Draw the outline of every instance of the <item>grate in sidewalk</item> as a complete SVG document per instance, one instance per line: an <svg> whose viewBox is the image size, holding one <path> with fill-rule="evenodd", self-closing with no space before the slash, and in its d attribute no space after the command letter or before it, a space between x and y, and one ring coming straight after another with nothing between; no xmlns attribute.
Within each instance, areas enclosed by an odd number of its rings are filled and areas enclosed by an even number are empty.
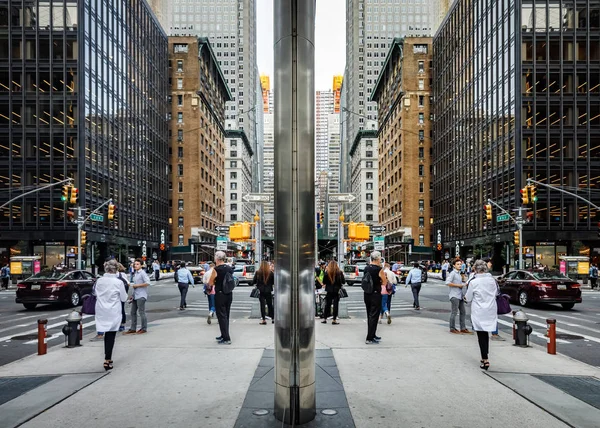
<svg viewBox="0 0 600 428"><path fill-rule="evenodd" d="M600 380L594 377L588 376L564 376L542 375L531 375L534 377L592 406L600 410L600 404L597 399L600 395Z"/></svg>
<svg viewBox="0 0 600 428"><path fill-rule="evenodd" d="M0 377L0 405L12 400L26 393L31 390L40 386L60 376L39 376L35 377Z"/></svg>

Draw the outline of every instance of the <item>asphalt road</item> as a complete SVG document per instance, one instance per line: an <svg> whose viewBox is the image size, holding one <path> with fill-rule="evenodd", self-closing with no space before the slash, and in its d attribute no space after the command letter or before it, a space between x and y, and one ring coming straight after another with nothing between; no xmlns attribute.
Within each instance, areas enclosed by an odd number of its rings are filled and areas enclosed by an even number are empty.
<svg viewBox="0 0 600 428"><path fill-rule="evenodd" d="M559 338L557 351L570 357L600 367L600 291L583 290L583 303L576 305L573 310L563 310L560 305L541 305L523 309L528 315L534 331L531 337L532 342L542 346L546 346L546 318L556 318ZM21 305L14 302L15 290L0 292L0 366L37 352L37 319L42 318L48 319L48 346L64 346L64 337L61 330L71 309L67 307L40 306L32 311L25 310ZM423 287L421 293L421 311L415 311L412 307L412 295L409 288L400 286L392 302L392 325L382 324L378 333L383 336L386 328L402 328L402 316L418 316L438 319L440 328L447 329L450 310L447 289L440 280L430 279ZM150 335L153 323L165 318L182 317L197 317L199 323L205 323L208 311L206 298L202 292L202 287L190 288L187 299L188 309L179 312L179 292L173 280L169 278L153 284L150 289L150 298L147 304ZM232 309L232 321L250 317L254 299L249 298L250 288L246 286L236 287ZM350 297L344 300L351 318L365 318L365 314L362 291L359 286L347 287ZM512 341L512 322L510 316L502 316L500 320L501 337ZM94 316L87 316L84 320L84 346L95 330ZM513 303L513 309L520 307Z"/></svg>

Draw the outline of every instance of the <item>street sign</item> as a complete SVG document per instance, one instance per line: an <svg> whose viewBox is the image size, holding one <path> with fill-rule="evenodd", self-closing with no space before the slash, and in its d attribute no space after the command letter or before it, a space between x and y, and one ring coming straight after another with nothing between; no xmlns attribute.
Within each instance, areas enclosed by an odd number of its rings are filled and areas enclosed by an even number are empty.
<svg viewBox="0 0 600 428"><path fill-rule="evenodd" d="M440 248L437 249L440 250L441 250L442 238L442 234L441 230L437 230L437 243Z"/></svg>
<svg viewBox="0 0 600 428"><path fill-rule="evenodd" d="M224 251L228 250L227 249L227 245L228 239L227 237L217 237L217 250Z"/></svg>
<svg viewBox="0 0 600 428"><path fill-rule="evenodd" d="M229 232L230 228L229 226L216 226L215 229L218 232Z"/></svg>
<svg viewBox="0 0 600 428"><path fill-rule="evenodd" d="M356 198L353 194L347 193L339 193L337 194L329 194L328 198L328 202L332 203L333 202L345 202L350 203L348 202L353 202Z"/></svg>
<svg viewBox="0 0 600 428"><path fill-rule="evenodd" d="M92 221L96 221L101 222L104 220L104 216L101 214L93 213L91 214L90 215L90 220Z"/></svg>
<svg viewBox="0 0 600 428"><path fill-rule="evenodd" d="M383 251L385 248L385 237L381 236L376 236L373 238L374 244L374 250L379 251Z"/></svg>
<svg viewBox="0 0 600 428"><path fill-rule="evenodd" d="M497 215L497 219L496 217L497 222L502 222L509 221L510 217L510 215L506 213L501 214Z"/></svg>
<svg viewBox="0 0 600 428"><path fill-rule="evenodd" d="M250 202L269 203L271 199L271 195L270 194L260 193L253 193L255 194L250 193L252 194L247 194L242 197L243 201L248 202Z"/></svg>
<svg viewBox="0 0 600 428"><path fill-rule="evenodd" d="M385 232L386 231L386 227L384 226L371 226L370 229L372 232L381 233Z"/></svg>

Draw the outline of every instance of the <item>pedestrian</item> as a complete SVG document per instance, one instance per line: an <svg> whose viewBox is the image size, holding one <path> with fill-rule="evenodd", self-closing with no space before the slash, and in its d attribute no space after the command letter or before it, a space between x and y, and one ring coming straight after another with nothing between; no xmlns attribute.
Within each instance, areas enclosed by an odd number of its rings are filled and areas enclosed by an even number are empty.
<svg viewBox="0 0 600 428"><path fill-rule="evenodd" d="M268 262L263 261L254 276L252 284L260 291L259 300L261 315L261 322L258 324L266 325L265 305L268 307L268 315L274 324L273 290L274 282L274 274L271 270Z"/></svg>
<svg viewBox="0 0 600 428"><path fill-rule="evenodd" d="M443 281L446 281L447 273L449 265L448 261L446 260L445 259L441 266L442 278Z"/></svg>
<svg viewBox="0 0 600 428"><path fill-rule="evenodd" d="M315 317L320 317L323 313L319 314L319 292L323 287L323 283L325 272L325 262L319 260L319 265L315 269L314 278L315 276Z"/></svg>
<svg viewBox="0 0 600 428"><path fill-rule="evenodd" d="M2 281L1 285L3 290L8 290L10 277L10 268L8 264L6 264L0 271L0 277Z"/></svg>
<svg viewBox="0 0 600 428"><path fill-rule="evenodd" d="M160 278L160 265L158 261L159 260L154 260L152 264L152 269L154 273L154 277L155 281L158 281Z"/></svg>
<svg viewBox="0 0 600 428"><path fill-rule="evenodd" d="M333 304L333 318L332 325L338 325L339 323L338 319L339 311L340 290L345 283L345 278L336 261L331 260L327 266L323 281L326 293L324 312L322 316L322 323L327 324L327 319L331 313L331 307Z"/></svg>
<svg viewBox="0 0 600 428"><path fill-rule="evenodd" d="M129 282L132 283L135 274L135 270L134 265L135 261L133 259L130 263L129 268L129 276L130 274Z"/></svg>
<svg viewBox="0 0 600 428"><path fill-rule="evenodd" d="M418 263L413 263L413 269L410 270L406 278L405 282L406 286L410 285L412 290L413 298L413 308L416 310L420 310L419 295L421 289L422 273Z"/></svg>
<svg viewBox="0 0 600 428"><path fill-rule="evenodd" d="M598 274L598 270L597 266L594 262L590 267L589 271L589 275L591 288L592 290L596 288L597 286Z"/></svg>
<svg viewBox="0 0 600 428"><path fill-rule="evenodd" d="M194 280L192 275L190 271L186 267L185 262L181 262L180 267L178 271L178 286L180 293L180 305L179 310L181 311L187 309L186 298L190 284L194 285Z"/></svg>
<svg viewBox="0 0 600 428"><path fill-rule="evenodd" d="M466 328L466 311L464 299L464 288L465 284L460 273L462 264L461 259L455 259L453 262L453 269L448 276L445 282L449 289L449 299L451 303L451 313L449 323L449 331L453 334L474 334ZM459 318L460 330L456 329L456 317L459 313Z"/></svg>
<svg viewBox="0 0 600 428"><path fill-rule="evenodd" d="M209 268L207 268L203 276L202 280L204 287L204 292L207 296L209 312L206 323L210 325L215 314L215 287L210 285L210 279L212 275L215 265L212 261L204 265Z"/></svg>
<svg viewBox="0 0 600 428"><path fill-rule="evenodd" d="M134 263L134 268L135 270L133 282L131 286L133 293L131 299L131 322L130 329L122 334L143 334L147 333L147 319L145 309L145 305L148 298L148 288L150 281L145 269L143 267L143 261L140 259L136 259ZM136 331L137 325L137 315L139 310L141 321L141 329Z"/></svg>
<svg viewBox="0 0 600 428"><path fill-rule="evenodd" d="M397 278L394 272L390 268L390 264L386 262L384 265L384 272L386 276L387 280L387 287L388 293L387 302L388 324L391 324L391 303L393 295L396 293Z"/></svg>
<svg viewBox="0 0 600 428"><path fill-rule="evenodd" d="M97 299L95 307L95 321L97 330L104 332L104 344L105 358L103 366L106 371L111 370L113 366L112 354L117 332L121 323L121 303L127 301L127 294L124 284L118 277L118 262L113 259L104 263L104 275L96 281L94 288Z"/></svg>
<svg viewBox="0 0 600 428"><path fill-rule="evenodd" d="M211 276L209 284L215 287L215 306L221 334L220 336L216 338L219 344L231 345L231 339L229 329L230 310L232 303L232 287L227 283L232 280L233 270L231 266L227 263L227 255L222 251L215 252L215 267Z"/></svg>
<svg viewBox="0 0 600 428"><path fill-rule="evenodd" d="M471 317L473 328L477 334L481 355L481 369L488 370L490 365L488 357L489 349L489 332L493 332L496 328L498 323L496 297L498 289L497 283L489 271L487 264L484 260L478 260L474 266L476 276L470 281L465 298L466 302L471 302Z"/></svg>
<svg viewBox="0 0 600 428"><path fill-rule="evenodd" d="M117 277L122 281L124 286L127 293L129 292L130 282L126 277L126 268L120 263L118 263L118 273ZM121 302L122 316L121 324L119 328L119 332L124 331L126 323L127 318L126 320L125 302Z"/></svg>
<svg viewBox="0 0 600 428"><path fill-rule="evenodd" d="M381 297L381 287L387 283L387 279L382 268L381 259L381 254L378 250L371 253L371 263L364 268L363 281L366 281L367 274L373 284L372 293L364 293L364 299L367 315L367 331L366 344L377 344L382 338L376 335L379 316L382 302Z"/></svg>

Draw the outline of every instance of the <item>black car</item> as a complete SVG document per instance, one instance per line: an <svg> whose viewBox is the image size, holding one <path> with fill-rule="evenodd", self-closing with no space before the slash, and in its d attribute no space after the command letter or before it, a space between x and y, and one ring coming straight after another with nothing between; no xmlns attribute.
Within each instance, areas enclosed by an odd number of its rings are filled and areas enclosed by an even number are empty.
<svg viewBox="0 0 600 428"><path fill-rule="evenodd" d="M16 303L22 303L25 308L29 310L35 309L38 304L57 304L66 303L73 307L78 306L81 302L82 296L92 293L92 290L97 278L89 272L81 270L63 271L44 270L17 284Z"/></svg>

